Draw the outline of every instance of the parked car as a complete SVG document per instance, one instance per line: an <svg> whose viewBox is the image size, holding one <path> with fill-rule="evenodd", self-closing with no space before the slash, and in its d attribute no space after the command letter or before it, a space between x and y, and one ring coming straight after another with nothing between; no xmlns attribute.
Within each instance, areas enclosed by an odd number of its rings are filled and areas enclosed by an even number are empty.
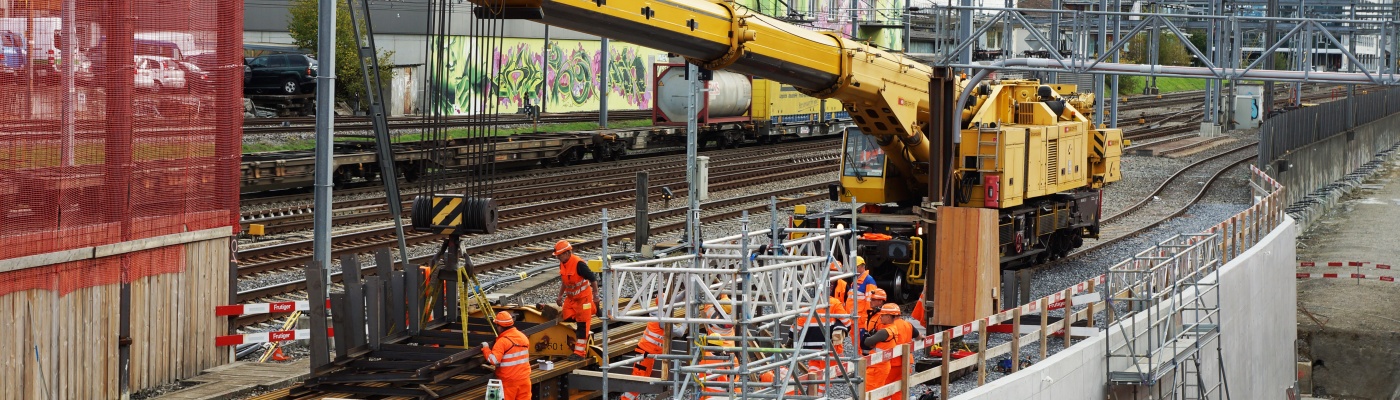
<svg viewBox="0 0 1400 400"><path fill-rule="evenodd" d="M318 61L306 55L298 54L279 54L261 56L253 59L248 64L251 77L245 85L244 92L259 94L271 94L290 95L313 92L315 88L315 79L318 67Z"/></svg>
<svg viewBox="0 0 1400 400"><path fill-rule="evenodd" d="M144 89L156 92L173 89L182 91L186 86L185 72L176 66L174 60L163 57L135 56L134 84L137 89Z"/></svg>
<svg viewBox="0 0 1400 400"><path fill-rule="evenodd" d="M183 61L174 62L176 67L182 71L186 83L186 87L190 93L208 93L212 92L213 83L208 72L189 62Z"/></svg>
<svg viewBox="0 0 1400 400"><path fill-rule="evenodd" d="M28 63L28 53L26 49L25 41L22 35L11 31L0 31L0 72L8 74L15 78L23 77L25 68Z"/></svg>

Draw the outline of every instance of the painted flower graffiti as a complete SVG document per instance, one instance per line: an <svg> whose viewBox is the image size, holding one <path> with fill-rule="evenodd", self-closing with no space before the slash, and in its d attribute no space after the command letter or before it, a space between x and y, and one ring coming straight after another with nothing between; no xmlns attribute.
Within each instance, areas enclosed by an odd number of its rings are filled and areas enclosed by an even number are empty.
<svg viewBox="0 0 1400 400"><path fill-rule="evenodd" d="M602 58L597 41L566 40L550 41L547 58L541 39L509 39L490 50L490 67L469 65L471 55L481 44L469 37L452 37L445 43L446 63L432 81L435 88L432 92L438 99L438 109L445 114L457 115L477 113L492 104L499 106L499 112L513 112L528 99L531 104L547 103L547 110L553 112L584 111L597 110L602 95L610 95L609 109L638 109L650 107L650 56L662 54L657 51L619 43L610 46L608 71L601 70ZM603 72L608 74L610 91L602 92L596 85Z"/></svg>
<svg viewBox="0 0 1400 400"><path fill-rule="evenodd" d="M627 47L612 51L609 67L609 82L612 90L627 99L628 104L641 108L650 106L650 94L647 66L642 57L638 55L635 48Z"/></svg>
<svg viewBox="0 0 1400 400"><path fill-rule="evenodd" d="M544 78L540 67L542 59L541 55L532 51L527 44L521 43L508 49L503 54L498 48L494 53L494 57L497 73L492 79L492 84L500 105L508 107L522 105L526 97L532 98L531 103L536 105L538 96L538 89Z"/></svg>

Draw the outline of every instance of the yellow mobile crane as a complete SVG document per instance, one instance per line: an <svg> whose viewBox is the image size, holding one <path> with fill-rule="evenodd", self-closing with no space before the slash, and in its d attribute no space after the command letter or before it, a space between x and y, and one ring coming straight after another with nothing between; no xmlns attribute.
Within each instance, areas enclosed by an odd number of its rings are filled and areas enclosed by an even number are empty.
<svg viewBox="0 0 1400 400"><path fill-rule="evenodd" d="M1006 81L975 85L963 110L953 105L963 85L947 68L937 68L845 38L834 32L815 32L771 18L731 2L696 0L473 0L477 17L529 20L670 52L711 71L723 69L789 84L814 97L839 99L857 125L845 137L840 184L832 187L833 196L866 204L855 225L862 234L857 247L882 286L911 300L925 284L936 250L934 233L939 207L948 206L996 210L996 234L1000 242L978 245L996 248L1001 268L1016 268L1061 255L1098 232L1100 187L1118 179L1119 129L1096 129L1052 89L1032 81ZM831 215L849 225L850 215ZM960 284L946 281L938 287ZM822 216L811 214L809 223Z"/></svg>

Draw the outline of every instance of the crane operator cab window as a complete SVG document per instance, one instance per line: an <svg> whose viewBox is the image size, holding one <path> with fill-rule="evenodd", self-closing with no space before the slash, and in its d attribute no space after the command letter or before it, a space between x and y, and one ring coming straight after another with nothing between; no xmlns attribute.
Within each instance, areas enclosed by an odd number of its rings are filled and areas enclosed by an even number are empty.
<svg viewBox="0 0 1400 400"><path fill-rule="evenodd" d="M864 134L857 128L849 128L846 133L846 143L843 156L843 175L860 178L871 177L882 177L885 164L885 155L873 136Z"/></svg>

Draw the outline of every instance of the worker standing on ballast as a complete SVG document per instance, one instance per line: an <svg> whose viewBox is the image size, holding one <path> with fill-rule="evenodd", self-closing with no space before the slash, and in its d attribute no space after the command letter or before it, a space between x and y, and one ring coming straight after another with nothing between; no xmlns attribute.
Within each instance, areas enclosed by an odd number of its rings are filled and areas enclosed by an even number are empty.
<svg viewBox="0 0 1400 400"><path fill-rule="evenodd" d="M890 351L899 345L912 343L914 330L911 324L902 318L902 313L897 304L891 303L885 303L879 311L880 321L883 327L872 333L863 342L864 348L874 351ZM893 357L879 364L870 366L867 371L866 382L866 390L870 391L902 379L904 370L901 357ZM897 391L892 398L902 398Z"/></svg>
<svg viewBox="0 0 1400 400"><path fill-rule="evenodd" d="M573 254L572 246L567 240L560 240L555 245L553 254L559 260L562 284L556 303L562 306L561 320L565 322L576 322L576 340L573 347L573 355L569 356L569 361L578 361L586 358L590 329L591 319L596 313L597 306L594 296L596 283L598 279L584 260Z"/></svg>
<svg viewBox="0 0 1400 400"><path fill-rule="evenodd" d="M488 363L496 367L495 376L502 381L505 400L528 400L532 398L530 373L531 369L529 357L529 338L513 326L514 320L509 312L503 311L497 313L493 321L499 328L499 333L493 347L481 342L482 352Z"/></svg>

